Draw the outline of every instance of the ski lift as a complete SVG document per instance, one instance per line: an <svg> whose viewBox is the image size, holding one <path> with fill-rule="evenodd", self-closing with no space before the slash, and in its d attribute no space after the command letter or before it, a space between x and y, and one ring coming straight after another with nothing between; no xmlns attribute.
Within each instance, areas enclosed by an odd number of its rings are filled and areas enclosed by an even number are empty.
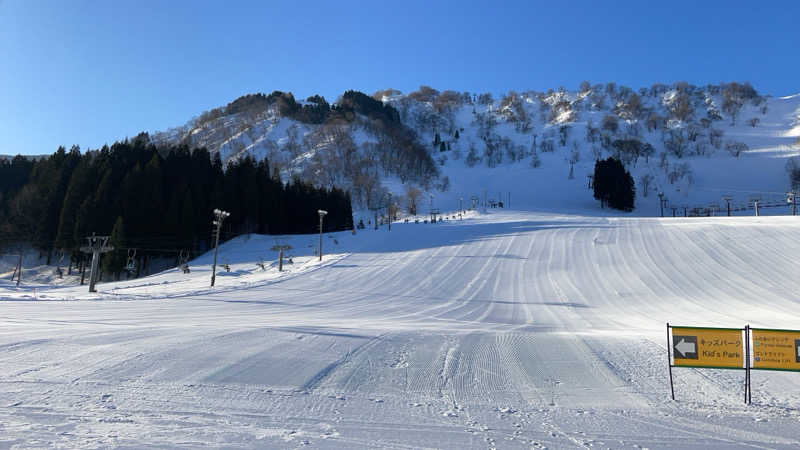
<svg viewBox="0 0 800 450"><path fill-rule="evenodd" d="M61 268L61 266L64 260L65 256L65 251L63 250L62 249L59 253L58 261L56 265L56 270L55 268L54 272L61 280L63 277L63 271Z"/></svg>
<svg viewBox="0 0 800 450"><path fill-rule="evenodd" d="M190 274L190 269L188 263L190 256L189 250L180 250L179 255L179 266L184 274Z"/></svg>
<svg viewBox="0 0 800 450"><path fill-rule="evenodd" d="M132 273L136 271L136 260L135 262L136 254L136 249L128 249L127 260L127 262L124 269L130 273Z"/></svg>

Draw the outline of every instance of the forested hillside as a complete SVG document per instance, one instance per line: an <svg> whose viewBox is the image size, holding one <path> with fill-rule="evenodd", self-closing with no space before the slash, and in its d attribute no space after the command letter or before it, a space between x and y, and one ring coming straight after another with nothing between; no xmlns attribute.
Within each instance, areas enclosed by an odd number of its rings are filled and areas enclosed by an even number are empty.
<svg viewBox="0 0 800 450"><path fill-rule="evenodd" d="M191 150L184 146L155 146L143 135L129 141L119 142L99 150L81 153L77 147L67 151L62 147L49 157L33 161L20 157L0 161L0 245L6 247L29 243L49 258L56 250L78 257L78 249L92 233L112 236L112 243L119 249L138 248L138 256L174 255L181 250L194 254L207 250L212 242L212 210L219 207L232 214L224 223L223 238L245 233L281 234L314 232L318 230L318 208L329 212L324 223L326 231L352 229L352 211L348 193L336 188L319 188L295 179L285 184L271 173L268 161L245 158L230 162L224 170L219 154L212 156L203 148ZM120 263L111 270L117 273L122 269Z"/></svg>

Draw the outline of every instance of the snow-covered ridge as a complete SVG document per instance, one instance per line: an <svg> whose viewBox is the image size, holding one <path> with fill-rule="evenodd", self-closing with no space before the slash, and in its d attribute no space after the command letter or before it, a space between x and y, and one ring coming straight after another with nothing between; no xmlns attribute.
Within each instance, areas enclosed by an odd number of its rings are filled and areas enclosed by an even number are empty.
<svg viewBox="0 0 800 450"><path fill-rule="evenodd" d="M672 201L694 206L720 200L721 191L746 191L756 195L778 195L789 188L785 171L786 159L797 155L795 140L800 134L800 95L775 98L760 96L747 83L699 87L678 83L634 90L616 85L582 85L577 91L510 92L501 98L426 88L404 95L394 89L375 93L374 97L393 107L438 164L441 175L435 179L409 179L397 176L396 168L381 162L388 147L386 133L361 115L351 122L309 124L281 115L276 106L225 115L205 113L182 127L151 135L154 142L204 146L227 162L248 156L269 160L285 179L295 175L316 184L350 189L357 204L366 207L388 189L399 199L412 184L448 202L486 190L493 192L518 192L518 199L536 207L542 199L518 191L532 179L542 180L544 185L568 198L584 198L586 180L596 159L614 155L624 160L637 182L637 205L653 203L653 192L663 191ZM632 154L615 145L615 141L636 140L650 145L646 154ZM494 180L498 167L504 173L518 173L527 179Z"/></svg>

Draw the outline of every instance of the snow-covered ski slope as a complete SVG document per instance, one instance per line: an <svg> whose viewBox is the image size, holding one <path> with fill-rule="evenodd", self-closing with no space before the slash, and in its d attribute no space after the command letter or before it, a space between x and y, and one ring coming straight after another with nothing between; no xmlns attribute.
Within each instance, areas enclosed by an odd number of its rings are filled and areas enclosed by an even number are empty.
<svg viewBox="0 0 800 450"><path fill-rule="evenodd" d="M800 261L800 217L624 218L492 210L435 225L397 223L386 229L326 235L326 255L321 263L311 254L314 235L286 238L296 249L293 264L281 275L273 266L262 272L254 263L269 256L273 238L255 236L233 240L221 248L220 259L231 267L208 289L210 255L196 260L189 276L174 270L138 280L101 284L97 295L88 295L85 287L14 288L4 281L0 293L0 447L90 447L429 448L709 448L797 448L800 444L800 373L753 372L753 405L743 406L742 371L674 369L677 402L669 400L665 323L703 326L800 328Z"/></svg>

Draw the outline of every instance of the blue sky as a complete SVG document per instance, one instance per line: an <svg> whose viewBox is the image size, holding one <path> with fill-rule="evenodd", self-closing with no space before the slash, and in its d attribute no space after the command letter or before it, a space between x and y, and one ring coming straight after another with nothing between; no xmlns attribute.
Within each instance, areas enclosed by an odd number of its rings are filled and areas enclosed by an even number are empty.
<svg viewBox="0 0 800 450"><path fill-rule="evenodd" d="M409 93L423 83L441 90L502 93L511 90L543 90L563 86L574 90L583 79L593 83L612 81L635 88L683 80L697 84L749 80L759 92L780 96L800 92L800 43L800 2L678 1L550 1L439 2L431 1L214 1L72 1L0 0L0 154L51 154L59 145L95 148L143 131L157 131L182 124L202 111L225 104L242 94L285 89L301 99L318 92L333 102L347 88L369 93L390 87Z"/></svg>

